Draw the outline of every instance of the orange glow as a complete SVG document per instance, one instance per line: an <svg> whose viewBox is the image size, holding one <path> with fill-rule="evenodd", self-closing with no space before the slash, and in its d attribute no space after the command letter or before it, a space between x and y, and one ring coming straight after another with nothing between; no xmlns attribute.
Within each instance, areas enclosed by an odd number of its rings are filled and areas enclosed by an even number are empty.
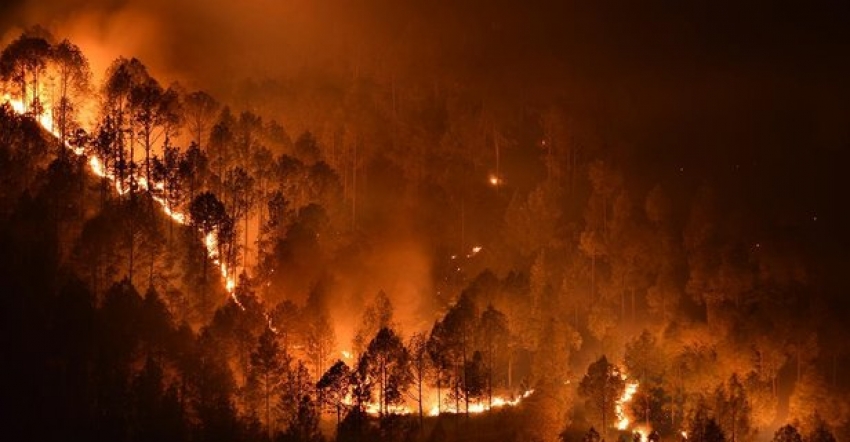
<svg viewBox="0 0 850 442"><path fill-rule="evenodd" d="M626 413L626 407L631 401L637 391L639 384L637 381L629 381L627 375L624 373L620 373L620 378L627 382L622 396L616 401L615 408L617 419L616 427L620 430L628 430L630 423L630 419Z"/></svg>
<svg viewBox="0 0 850 442"><path fill-rule="evenodd" d="M641 442L648 442L648 438L649 434L653 431L651 429L644 426L638 426L634 429L634 433L640 434L640 438Z"/></svg>
<svg viewBox="0 0 850 442"><path fill-rule="evenodd" d="M208 256L218 268L224 281L225 288L232 299L241 309L246 309L235 294L236 281L231 271L225 263L221 261L218 255L218 240L217 233L213 232L205 236L204 241ZM122 182L105 168L101 159L93 154L89 154L88 163L90 171L97 176L109 180L114 186L118 195L125 195L129 190ZM164 198L153 196L153 200L157 203L164 214L179 224L186 225L189 220L187 214L169 208ZM60 135L55 131L49 103L44 104L45 111L37 120L44 129L51 133L56 139ZM139 176L133 176L135 181L143 190L164 190L164 183L158 182L148 183L145 177ZM3 94L3 101L10 104L11 108L18 114L25 114L26 108L23 101L12 99L9 94ZM84 156L85 152L80 149L71 147L66 141L65 147L78 156Z"/></svg>
<svg viewBox="0 0 850 442"><path fill-rule="evenodd" d="M494 396L492 400L492 407L484 401L469 405L469 414L479 414L494 409L506 407L512 407L520 404L522 400L526 399L534 393L534 389L530 389L518 396L513 398L507 398L499 396ZM436 403L430 409L429 416L436 416L442 413L457 414L463 413L467 410L464 405L459 410L455 408L453 404L442 407L442 412Z"/></svg>
<svg viewBox="0 0 850 442"><path fill-rule="evenodd" d="M477 246L473 247L470 253L466 255L467 258L471 258L478 254L478 253L484 248L480 246ZM454 259L454 256L451 258Z"/></svg>
<svg viewBox="0 0 850 442"><path fill-rule="evenodd" d="M493 409L516 406L535 392L531 388L520 395L511 398L496 396L492 397L492 407L484 401L469 404L468 412L471 414L478 414L486 412ZM454 403L449 404L445 403L441 406L438 405L436 390L429 388L422 392L426 403L430 404L423 407L424 413L430 416L438 416L441 414L461 414L466 412L466 406L462 405L457 410ZM418 404L414 402L413 404L392 405L388 407L390 414L409 415L418 413ZM380 404L376 402L371 402L364 405L364 409L367 414L374 415L380 415L381 411ZM350 406L354 405L352 398L348 395L343 402Z"/></svg>

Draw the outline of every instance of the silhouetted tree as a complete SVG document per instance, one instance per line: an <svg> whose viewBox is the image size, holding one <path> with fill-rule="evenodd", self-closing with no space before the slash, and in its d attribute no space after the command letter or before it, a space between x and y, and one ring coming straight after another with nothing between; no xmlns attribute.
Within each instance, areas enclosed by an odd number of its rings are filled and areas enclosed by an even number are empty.
<svg viewBox="0 0 850 442"><path fill-rule="evenodd" d="M287 429L286 435L294 441L303 442L322 442L325 440L319 429L319 424L320 416L317 410L317 407L309 396L305 395L299 400L297 413Z"/></svg>
<svg viewBox="0 0 850 442"><path fill-rule="evenodd" d="M625 389L625 382L621 377L618 368L607 361L607 357L603 356L589 366L579 385L579 393L584 396L591 408L600 416L601 428L606 432L611 419L615 414L615 404Z"/></svg>
<svg viewBox="0 0 850 442"><path fill-rule="evenodd" d="M393 320L393 306L387 294L381 289L376 295L374 299L366 308L363 314L360 325L357 331L353 342L354 350L356 354L362 353L365 349L370 338L376 335L381 328L390 328L394 327Z"/></svg>
<svg viewBox="0 0 850 442"><path fill-rule="evenodd" d="M363 367L369 379L369 383L377 385L377 399L381 416L385 418L390 412L390 406L400 404L404 400L403 396L412 381L407 350L402 342L392 329L384 327L379 330L377 334L370 342L365 353L360 357L359 365Z"/></svg>
<svg viewBox="0 0 850 442"><path fill-rule="evenodd" d="M492 406L492 394L494 386L494 378L499 367L503 367L507 365L507 360L510 356L510 333L508 326L507 318L503 313L489 304L488 307L482 312L479 327L479 338L481 342L478 347L484 349L484 362L487 375L486 384L486 392L488 399L488 405Z"/></svg>
<svg viewBox="0 0 850 442"><path fill-rule="evenodd" d="M799 433L795 426L788 424L776 430L771 442L802 442L802 437Z"/></svg>
<svg viewBox="0 0 850 442"><path fill-rule="evenodd" d="M332 409L336 413L337 421L337 427L341 425L342 413L345 404L345 400L349 390L349 386L351 375L350 369L345 362L338 359L322 376L316 385L321 404Z"/></svg>
<svg viewBox="0 0 850 442"><path fill-rule="evenodd" d="M263 395L265 416L265 422L268 427L269 438L271 438L272 432L271 407L272 399L282 380L285 370L284 365L289 363L284 354L280 351L275 334L270 328L267 328L263 334L259 336L259 341L256 348L251 354L251 365L253 373L257 380Z"/></svg>
<svg viewBox="0 0 850 442"><path fill-rule="evenodd" d="M750 408L744 387L739 380L737 373L733 373L726 384L718 388L716 393L718 406L715 413L720 424L730 436L730 442L736 442L740 439L747 439L747 436L750 431Z"/></svg>
<svg viewBox="0 0 850 442"><path fill-rule="evenodd" d="M475 329L478 322L478 313L469 293L463 292L455 305L452 306L443 319L436 324L432 330L429 340L429 352L438 368L451 379L452 390L449 395L455 400L455 411L459 413L461 399L465 402L467 414L469 407L469 400L464 375L464 369L472 352Z"/></svg>
<svg viewBox="0 0 850 442"><path fill-rule="evenodd" d="M836 442L836 438L829 429L826 424L822 419L805 439L808 442Z"/></svg>
<svg viewBox="0 0 850 442"><path fill-rule="evenodd" d="M208 127L215 117L220 105L213 97L204 91L195 91L186 96L184 100L184 119L186 120L193 138L193 142L197 145L199 149L203 149L206 145L204 138L208 131Z"/></svg>
<svg viewBox="0 0 850 442"><path fill-rule="evenodd" d="M411 371L416 388L416 394L415 399L417 403L420 426L424 423L424 403L423 388L426 384L430 368L428 352L428 344L427 335L420 333L416 333L411 336L408 346L408 352L410 356L411 366Z"/></svg>
<svg viewBox="0 0 850 442"><path fill-rule="evenodd" d="M156 196L161 197L164 201L168 213L175 213L177 208L181 206L185 195L180 168L180 163L181 159L179 151L176 147L168 146L164 146L162 158L154 156L152 160L152 181L162 187L153 186L152 190ZM169 238L172 237L174 223L169 223Z"/></svg>
<svg viewBox="0 0 850 442"><path fill-rule="evenodd" d="M0 55L0 77L5 81L11 81L18 86L20 99L24 106L25 112L35 115L43 115L44 109L41 97L41 77L45 74L52 51L51 43L52 39L44 29L38 27L27 30L5 48Z"/></svg>
<svg viewBox="0 0 850 442"><path fill-rule="evenodd" d="M67 39L63 39L52 51L52 59L58 74L59 94L58 105L54 105L54 115L53 119L56 125L64 153L64 145L76 124L75 117L83 104L82 100L90 90L91 75L88 60L77 45L72 43Z"/></svg>
<svg viewBox="0 0 850 442"><path fill-rule="evenodd" d="M309 320L308 330L306 330L306 355L313 367L313 371L318 378L325 369L326 364L332 352L336 345L336 340L333 325L330 321L326 313L322 312L317 314L314 318Z"/></svg>
<svg viewBox="0 0 850 442"><path fill-rule="evenodd" d="M464 365L464 375L465 395L468 401L473 400L477 402L487 395L487 381L490 375L486 366L481 352L475 351L470 360Z"/></svg>
<svg viewBox="0 0 850 442"><path fill-rule="evenodd" d="M228 222L228 217L223 203L211 192L205 192L198 195L191 203L189 207L189 212L191 223L201 231L205 243L215 230L218 233L217 238L219 242L219 259L222 259L221 250L221 237L222 229ZM205 296L205 292L207 272L207 251L202 249L203 255L203 282L204 291L202 296Z"/></svg>

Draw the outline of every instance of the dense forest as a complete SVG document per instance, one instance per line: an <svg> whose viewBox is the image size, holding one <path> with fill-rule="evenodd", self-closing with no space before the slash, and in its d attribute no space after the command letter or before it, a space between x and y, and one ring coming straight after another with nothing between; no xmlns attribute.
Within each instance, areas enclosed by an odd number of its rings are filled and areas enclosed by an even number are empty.
<svg viewBox="0 0 850 442"><path fill-rule="evenodd" d="M644 150L605 119L562 94L491 93L501 84L474 84L475 71L450 76L430 70L380 69L381 60L328 68L323 77L293 75L284 82L249 81L222 95L157 79L140 59L119 57L97 74L78 45L37 26L17 35L0 53L0 341L0 425L4 434L27 440L160 441L440 441L444 440L555 441L643 440L825 442L850 438L850 401L847 281L849 237L841 195L843 150L821 140L794 150L785 146L808 142L780 114L751 124L769 126L775 138L746 150L682 151L668 141Z"/></svg>

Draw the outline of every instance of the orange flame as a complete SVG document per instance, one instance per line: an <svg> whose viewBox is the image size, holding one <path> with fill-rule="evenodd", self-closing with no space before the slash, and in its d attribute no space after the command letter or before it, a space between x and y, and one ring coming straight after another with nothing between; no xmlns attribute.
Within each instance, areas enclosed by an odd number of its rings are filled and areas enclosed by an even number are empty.
<svg viewBox="0 0 850 442"><path fill-rule="evenodd" d="M241 309L246 309L235 294L236 281L226 263L222 262L218 254L218 239L216 233L209 233L204 239L208 257L212 260L219 269L225 284L225 288L232 299ZM109 180L114 186L118 195L124 195L129 191L118 178L105 169L102 160L93 154L89 154L88 159L89 169L97 176ZM153 196L153 200L158 204L163 213L177 223L183 225L188 224L188 216L184 213L171 209L166 203L165 199L158 196ZM57 138L60 137L53 124L50 108L45 104L45 112L36 118L43 128ZM145 177L134 176L135 182L144 190L164 190L164 183L158 182L148 183ZM26 107L21 100L12 99L9 94L3 94L3 101L9 104L15 112L22 115L26 113ZM65 147L78 156L86 155L82 149L72 147L66 142Z"/></svg>
<svg viewBox="0 0 850 442"><path fill-rule="evenodd" d="M615 408L617 419L616 427L620 430L628 430L630 423L630 419L626 413L626 407L628 403L630 403L637 391L639 384L636 380L632 381L629 381L627 375L621 372L619 377L626 382L625 388L620 398L616 401Z"/></svg>

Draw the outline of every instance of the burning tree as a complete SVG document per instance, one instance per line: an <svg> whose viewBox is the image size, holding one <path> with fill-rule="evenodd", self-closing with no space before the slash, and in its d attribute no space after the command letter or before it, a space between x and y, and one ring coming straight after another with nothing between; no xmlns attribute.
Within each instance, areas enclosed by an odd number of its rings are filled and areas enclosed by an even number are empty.
<svg viewBox="0 0 850 442"><path fill-rule="evenodd" d="M409 362L409 355L402 341L392 329L384 327L380 329L378 333L369 344L366 351L361 357L359 363L361 371L365 372L367 383L377 386L379 413L382 417L388 415L390 411L390 406L398 405L403 402L403 395L409 387L412 381Z"/></svg>
<svg viewBox="0 0 850 442"><path fill-rule="evenodd" d="M20 98L26 112L36 115L40 115L44 112L40 97L41 77L45 74L52 51L50 35L42 28L37 27L28 30L7 46L0 55L0 77L5 81L10 81L18 86Z"/></svg>
<svg viewBox="0 0 850 442"><path fill-rule="evenodd" d="M163 184L161 189L153 189L156 193L160 194L165 204L166 211L170 213L174 212L176 208L180 206L185 196L185 192L182 183L182 175L180 172L180 156L179 151L176 147L166 146L163 152L162 158L154 156L152 160L152 175L155 182ZM172 235L174 222L169 224L169 239Z"/></svg>
<svg viewBox="0 0 850 442"><path fill-rule="evenodd" d="M451 379L452 389L449 396L455 400L455 412L459 412L461 399L465 401L466 410L467 414L469 410L469 398L464 371L468 361L472 355L472 346L478 315L473 301L468 293L463 293L457 302L447 313L443 320L436 323L431 332L428 345L431 358L438 369L438 376L443 376ZM438 378L438 388L441 380Z"/></svg>
<svg viewBox="0 0 850 442"><path fill-rule="evenodd" d="M136 58L128 59L120 57L111 64L106 73L106 80L102 87L104 100L101 112L103 119L110 119L116 135L118 145L122 147L129 146L129 155L121 162L124 169L119 177L122 181L125 175L129 177L129 188L132 195L135 191L135 155L136 133L135 118L133 118L133 108L131 104L134 89L147 82L151 78L145 66Z"/></svg>
<svg viewBox="0 0 850 442"><path fill-rule="evenodd" d="M653 427L662 431L673 431L673 427L669 428L669 419L663 419L663 408L666 404L664 386L667 358L662 347L658 345L656 338L649 331L644 331L640 336L627 343L625 347L624 365L632 377L638 380L640 387L632 404L632 410L636 418L643 419L647 428Z"/></svg>
<svg viewBox="0 0 850 442"><path fill-rule="evenodd" d="M54 119L60 138L61 151L64 152L64 144L74 125L74 116L79 109L79 101L90 89L91 74L88 61L78 46L72 43L68 39L64 39L53 49L51 58L58 74L59 92L58 106L54 105Z"/></svg>
<svg viewBox="0 0 850 442"><path fill-rule="evenodd" d="M599 359L590 365L579 386L579 392L587 401L589 406L599 414L603 434L608 431L609 419L615 415L615 405L625 389L625 382L622 378L617 367L610 363L604 355Z"/></svg>
<svg viewBox="0 0 850 442"><path fill-rule="evenodd" d="M424 418L424 408L423 386L427 381L428 372L430 367L428 355L427 337L421 333L416 333L411 338L408 347L408 351L411 357L411 365L413 378L416 388L416 394L415 399L418 405L418 413L421 426Z"/></svg>
<svg viewBox="0 0 850 442"><path fill-rule="evenodd" d="M133 135L137 135L141 138L145 152L145 174L149 191L152 184L151 179L151 152L155 142L164 135L167 144L169 128L177 123L179 115L176 110L177 95L172 89L164 90L160 84L152 77L148 77L130 87L129 102L132 121L139 130Z"/></svg>
<svg viewBox="0 0 850 442"><path fill-rule="evenodd" d="M244 219L245 253L243 257L243 266L247 265L248 229L248 221L253 200L254 179L246 170L241 167L237 167L227 171L223 183L227 204L230 209L230 218L235 222L240 219Z"/></svg>
<svg viewBox="0 0 850 442"><path fill-rule="evenodd" d="M193 225L200 229L204 237L204 241L208 241L214 231L221 233L222 229L229 221L224 205L212 192L204 192L197 196L191 203L189 207L190 218ZM207 260L206 251L204 251L203 264L203 284L204 288L203 293L205 298L205 294L207 267ZM219 242L219 257L221 255L221 245Z"/></svg>

